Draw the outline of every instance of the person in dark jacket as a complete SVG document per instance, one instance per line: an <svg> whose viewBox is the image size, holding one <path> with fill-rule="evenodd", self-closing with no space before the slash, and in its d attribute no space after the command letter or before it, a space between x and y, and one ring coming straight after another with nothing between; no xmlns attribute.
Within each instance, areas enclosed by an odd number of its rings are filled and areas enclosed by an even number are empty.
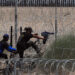
<svg viewBox="0 0 75 75"><path fill-rule="evenodd" d="M39 36L35 33L36 34L32 34L32 30L33 31L31 27L27 27L24 29L25 31L26 32L22 32L18 40L17 45L17 51L19 54L20 58L23 58L24 50L28 49L30 47L34 48L37 54L40 55L40 51L37 45L32 41L29 40L32 38L44 39L44 37L40 36Z"/></svg>
<svg viewBox="0 0 75 75"><path fill-rule="evenodd" d="M8 59L7 54L5 54L3 53L5 49L9 51L9 52L13 52L17 50L16 49L11 47L8 43L9 37L9 35L8 34L4 34L3 37L3 38L0 42L0 58L3 58Z"/></svg>

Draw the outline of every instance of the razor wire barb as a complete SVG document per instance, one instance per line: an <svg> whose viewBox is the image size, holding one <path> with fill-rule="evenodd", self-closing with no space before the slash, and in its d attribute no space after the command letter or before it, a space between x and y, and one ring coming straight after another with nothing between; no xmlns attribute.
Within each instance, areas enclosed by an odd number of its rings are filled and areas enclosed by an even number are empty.
<svg viewBox="0 0 75 75"><path fill-rule="evenodd" d="M30 73L34 72L34 68L35 70L37 68L41 70L42 69L44 71L48 72L48 74L52 73L53 66L54 68L56 65L55 72L54 73L58 75L59 73L59 67L61 67L62 71L63 74L66 70L66 73L68 69L69 70L70 68L73 73L75 71L74 67L75 59L65 59L61 60L53 59L48 60L50 59L38 58L33 58L35 59L30 58L27 58L23 59L17 59L5 60L8 61L7 65L5 69L5 74L3 75L21 75L21 74L17 72L21 72L22 74L23 70L25 74L29 73L32 72ZM13 64L12 68L11 65L11 64ZM69 66L69 68L66 67ZM38 70L35 71L36 73L37 71Z"/></svg>

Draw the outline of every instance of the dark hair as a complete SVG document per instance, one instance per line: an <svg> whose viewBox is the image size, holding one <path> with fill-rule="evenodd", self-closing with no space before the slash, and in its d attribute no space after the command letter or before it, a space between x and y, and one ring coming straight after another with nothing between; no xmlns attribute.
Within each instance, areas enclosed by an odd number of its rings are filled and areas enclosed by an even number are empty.
<svg viewBox="0 0 75 75"><path fill-rule="evenodd" d="M33 31L31 27L25 27L24 30L27 31L33 32Z"/></svg>
<svg viewBox="0 0 75 75"><path fill-rule="evenodd" d="M4 34L3 37L5 39L9 38L9 35L8 34Z"/></svg>

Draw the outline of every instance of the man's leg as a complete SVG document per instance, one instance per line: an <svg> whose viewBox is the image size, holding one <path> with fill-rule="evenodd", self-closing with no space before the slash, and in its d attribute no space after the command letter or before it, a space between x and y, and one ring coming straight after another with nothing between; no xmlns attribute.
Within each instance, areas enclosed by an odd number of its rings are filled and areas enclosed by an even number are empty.
<svg viewBox="0 0 75 75"><path fill-rule="evenodd" d="M38 55L40 52L39 48L38 47L34 42L30 41L27 43L28 48L29 47L33 47L35 50Z"/></svg>
<svg viewBox="0 0 75 75"><path fill-rule="evenodd" d="M23 58L24 51L22 47L20 46L18 47L17 48L17 53L18 53L20 58Z"/></svg>
<svg viewBox="0 0 75 75"><path fill-rule="evenodd" d="M19 53L20 58L23 58L24 51L22 51L20 52Z"/></svg>
<svg viewBox="0 0 75 75"><path fill-rule="evenodd" d="M7 55L5 54L0 54L0 58L8 59Z"/></svg>
<svg viewBox="0 0 75 75"><path fill-rule="evenodd" d="M26 45L23 43L19 43L21 44L17 44L17 52L15 53L19 53L20 58L23 58L24 51L26 50Z"/></svg>

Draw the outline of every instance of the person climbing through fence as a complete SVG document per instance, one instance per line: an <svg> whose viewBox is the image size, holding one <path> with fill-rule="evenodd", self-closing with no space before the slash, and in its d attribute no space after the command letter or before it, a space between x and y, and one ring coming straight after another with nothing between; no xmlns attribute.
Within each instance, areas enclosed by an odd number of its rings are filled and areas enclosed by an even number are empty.
<svg viewBox="0 0 75 75"><path fill-rule="evenodd" d="M49 35L54 35L54 32L49 32L45 31L41 33L41 37L42 36L46 39L43 40L43 44L47 44L46 43L49 37Z"/></svg>
<svg viewBox="0 0 75 75"><path fill-rule="evenodd" d="M3 37L3 38L0 42L0 58L3 58L8 59L8 58L7 54L2 53L4 52L4 50L8 50L9 52L13 52L13 54L16 50L16 48L13 48L8 44L9 36L8 34L4 34Z"/></svg>
<svg viewBox="0 0 75 75"><path fill-rule="evenodd" d="M37 45L32 41L30 41L31 38L44 39L44 37L40 36L39 36L35 33L36 34L32 34L33 31L31 27L26 27L24 28L25 32L22 32L18 40L17 44L16 48L17 46L17 53L19 53L20 58L23 58L24 51L30 47L34 48L37 54L40 56L40 51Z"/></svg>

